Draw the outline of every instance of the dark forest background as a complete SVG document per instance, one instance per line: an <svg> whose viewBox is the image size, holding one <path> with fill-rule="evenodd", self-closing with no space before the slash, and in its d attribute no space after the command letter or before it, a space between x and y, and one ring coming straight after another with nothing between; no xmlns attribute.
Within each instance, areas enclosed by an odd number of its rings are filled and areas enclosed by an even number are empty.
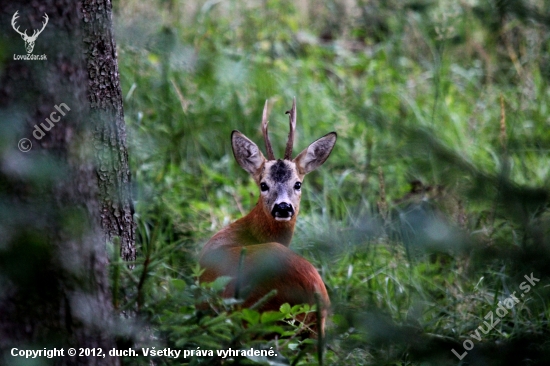
<svg viewBox="0 0 550 366"><path fill-rule="evenodd" d="M15 365L47 365L60 359L23 360L8 356L10 347L142 347L205 350L274 347L280 356L274 359L197 357L182 359L139 357L108 361L130 365L167 364L376 365L547 365L550 361L550 266L549 160L550 146L550 3L541 0L387 1L368 0L148 1L114 1L113 22L91 20L88 28L76 4L3 4L0 52L0 312L0 331L3 362ZM315 341L301 339L296 314L309 309L297 308L262 315L253 310L233 311L235 305L217 296L224 283L198 285L197 252L221 228L248 212L256 203L259 189L232 158L229 133L236 128L260 144L260 120L265 99L271 104L270 129L276 157L281 155L288 131L285 112L296 95L298 107L296 152L329 131L338 131L338 142L328 162L304 181L301 213L291 247L315 265L324 279L333 304L322 358ZM34 54L48 53L48 68L12 60L13 53L24 54L23 42L8 23L18 8L23 27L40 27L44 11L51 21L36 41ZM32 126L47 117L60 102L76 109L40 142L31 139ZM105 41L78 54L59 40L66 36L79 50L95 36ZM109 14L110 2L82 1L98 14ZM26 136L35 144L29 153L19 152L16 142ZM264 333L281 335L279 340L261 340ZM198 310L205 301L218 312ZM131 177L125 175L126 147ZM115 175L102 180L105 170ZM68 63L67 54L79 56Z"/></svg>

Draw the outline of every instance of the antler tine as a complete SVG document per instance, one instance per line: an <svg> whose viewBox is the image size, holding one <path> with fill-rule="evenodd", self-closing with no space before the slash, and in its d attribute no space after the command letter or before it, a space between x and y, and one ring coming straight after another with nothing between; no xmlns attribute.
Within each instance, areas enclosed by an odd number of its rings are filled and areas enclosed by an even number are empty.
<svg viewBox="0 0 550 366"><path fill-rule="evenodd" d="M267 118L268 108L268 100L266 100L262 116L262 121L261 125L267 152L268 160L275 160L275 159L272 147L269 139L268 132L268 122Z"/></svg>
<svg viewBox="0 0 550 366"><path fill-rule="evenodd" d="M26 29L24 33L20 31L19 32L19 27L18 25L16 29L16 20L19 18L18 11L16 11L12 18L12 23L11 21L12 27L18 34L22 35L26 35Z"/></svg>
<svg viewBox="0 0 550 366"><path fill-rule="evenodd" d="M43 26L41 30L34 30L32 38L36 39L43 31L48 23L49 18L46 13L45 13L43 17L45 21L41 22L43 23Z"/></svg>
<svg viewBox="0 0 550 366"><path fill-rule="evenodd" d="M293 104L291 110L287 111L286 114L289 114L289 122L290 128L287 145L285 151L284 159L287 160L291 160L292 156L293 145L296 125L296 99L294 96L293 100Z"/></svg>
<svg viewBox="0 0 550 366"><path fill-rule="evenodd" d="M42 30L41 28L40 33L42 32L48 23L49 19L48 15L45 13L43 17L44 18Z"/></svg>

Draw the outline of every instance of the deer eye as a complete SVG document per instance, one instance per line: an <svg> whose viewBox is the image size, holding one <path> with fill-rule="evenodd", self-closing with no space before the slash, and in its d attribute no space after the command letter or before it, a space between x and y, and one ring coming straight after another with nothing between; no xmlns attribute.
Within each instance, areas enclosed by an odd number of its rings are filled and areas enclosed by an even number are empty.
<svg viewBox="0 0 550 366"><path fill-rule="evenodd" d="M260 184L260 188L262 192L264 192L268 190L269 189L268 185L264 182L263 182L261 183Z"/></svg>
<svg viewBox="0 0 550 366"><path fill-rule="evenodd" d="M295 191L296 190L300 190L301 186L301 182L296 182L294 186Z"/></svg>

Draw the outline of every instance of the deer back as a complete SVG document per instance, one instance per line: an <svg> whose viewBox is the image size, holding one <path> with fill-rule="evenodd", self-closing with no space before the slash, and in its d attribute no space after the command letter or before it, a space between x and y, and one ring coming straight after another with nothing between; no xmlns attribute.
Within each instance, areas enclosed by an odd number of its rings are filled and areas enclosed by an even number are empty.
<svg viewBox="0 0 550 366"><path fill-rule="evenodd" d="M305 175L322 165L330 155L336 141L336 133L332 132L316 140L292 160L292 151L296 122L296 106L295 99L289 114L290 133L285 152L284 159L275 159L267 131L267 100L263 112L262 127L268 158L266 159L256 144L238 131L233 131L231 138L234 156L239 165L250 174L258 186L260 191L258 203L249 214L221 230L207 242L201 253L199 262L204 271L200 278L201 282L210 282L221 276L233 277L223 292L223 296L242 299L245 307L253 305L273 289L277 291L276 295L262 305L261 310L278 310L282 304L287 303L291 305L316 303L316 293L321 298L321 310L320 331L323 331L325 319L330 302L324 283L314 266L305 259L288 248L290 244L299 211L303 180ZM315 320L315 315L311 315L309 320Z"/></svg>

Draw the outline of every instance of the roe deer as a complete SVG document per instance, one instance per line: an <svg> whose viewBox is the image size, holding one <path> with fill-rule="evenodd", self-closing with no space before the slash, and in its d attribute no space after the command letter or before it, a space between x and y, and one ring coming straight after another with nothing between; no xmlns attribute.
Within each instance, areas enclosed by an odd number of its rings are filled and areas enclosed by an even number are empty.
<svg viewBox="0 0 550 366"><path fill-rule="evenodd" d="M305 259L288 248L292 238L300 205L302 183L305 175L322 165L330 155L338 136L332 132L315 141L292 160L292 152L296 120L296 102L294 98L292 109L288 111L290 123L290 132L285 152L284 159L275 159L267 131L267 100L264 108L262 120L262 130L267 152L267 160L263 155L257 145L237 130L233 131L231 137L233 153L239 165L251 175L260 189L259 201L250 213L221 230L206 243L201 253L199 262L204 271L200 278L200 282L210 282L221 276L233 277L223 292L223 296L228 298L233 297L242 299L244 308L254 304L272 290L276 289L276 294L264 303L260 310L278 310L282 304L287 303L291 305L316 303L316 292L320 300L320 319L311 313L305 321L315 324L311 330L323 333L325 320L330 302L324 283L314 266ZM246 248L241 262L241 250Z"/></svg>

